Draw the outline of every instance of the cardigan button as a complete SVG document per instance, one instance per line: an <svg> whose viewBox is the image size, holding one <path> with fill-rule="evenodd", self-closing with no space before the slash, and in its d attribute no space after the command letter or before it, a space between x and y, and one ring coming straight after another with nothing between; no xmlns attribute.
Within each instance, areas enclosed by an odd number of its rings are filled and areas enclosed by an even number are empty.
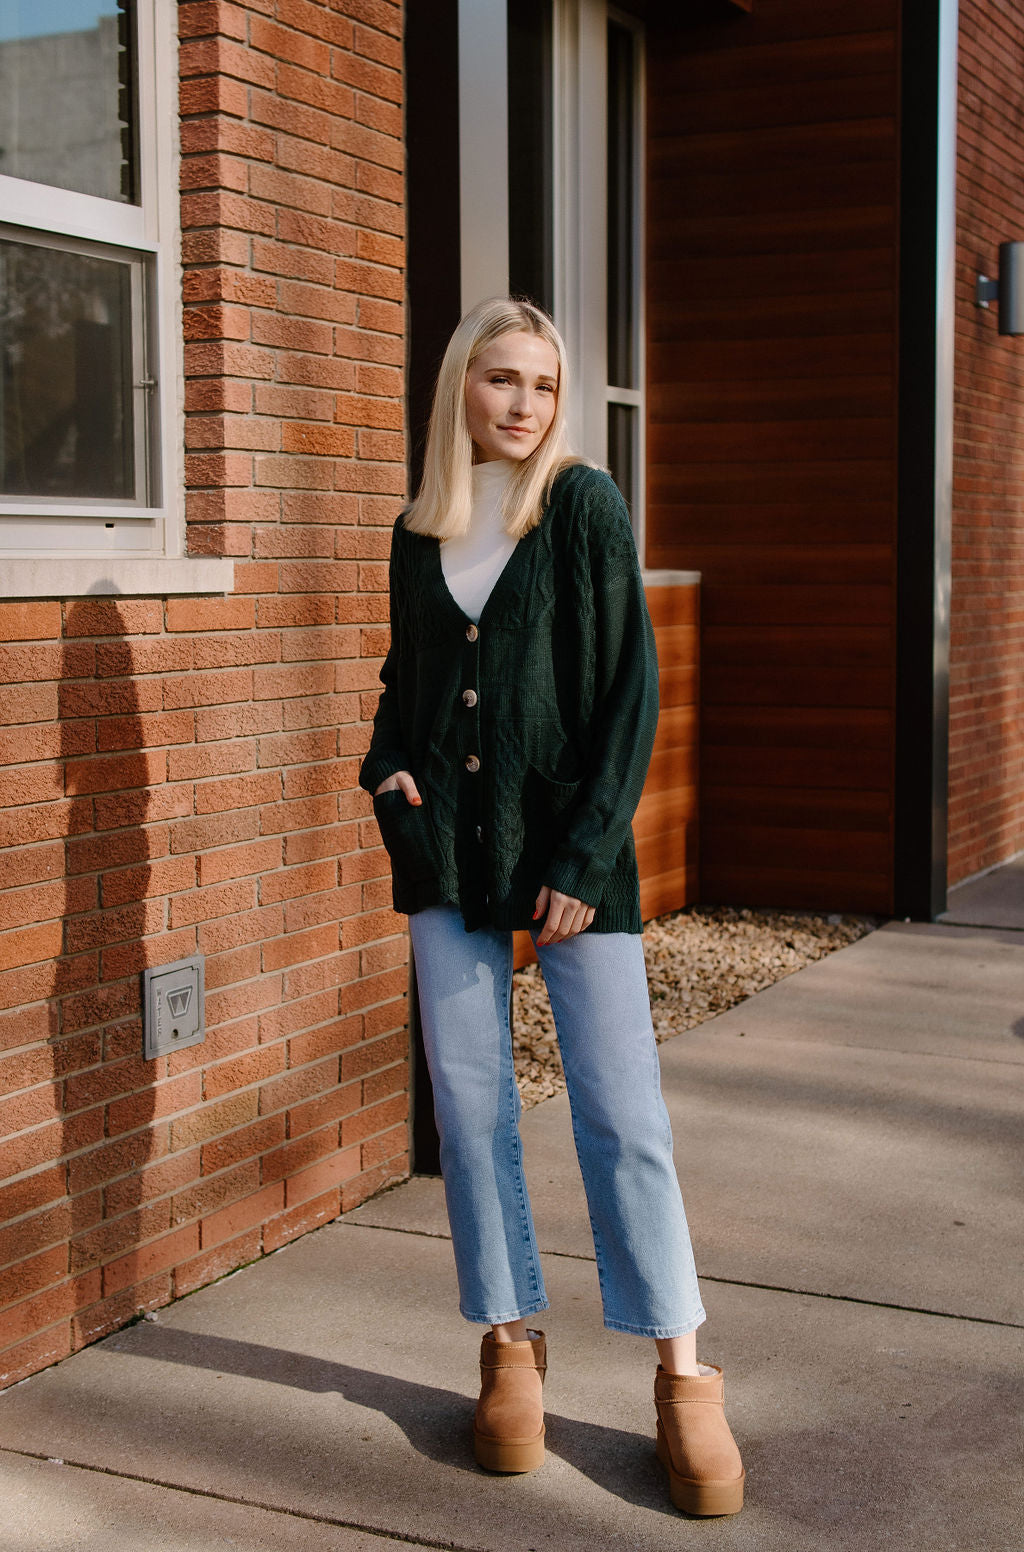
<svg viewBox="0 0 1024 1552"><path fill-rule="evenodd" d="M465 765L467 769L472 772L478 771L481 763L479 757L471 754L465 758Z"/></svg>
<svg viewBox="0 0 1024 1552"><path fill-rule="evenodd" d="M478 625L470 623L466 629L466 636L471 641L476 641L479 634Z"/></svg>
<svg viewBox="0 0 1024 1552"><path fill-rule="evenodd" d="M478 841L482 841L483 837L482 825L477 825L475 829L476 837Z"/></svg>
<svg viewBox="0 0 1024 1552"><path fill-rule="evenodd" d="M462 699L468 708L477 705L478 696L474 689L466 689L462 694Z"/></svg>

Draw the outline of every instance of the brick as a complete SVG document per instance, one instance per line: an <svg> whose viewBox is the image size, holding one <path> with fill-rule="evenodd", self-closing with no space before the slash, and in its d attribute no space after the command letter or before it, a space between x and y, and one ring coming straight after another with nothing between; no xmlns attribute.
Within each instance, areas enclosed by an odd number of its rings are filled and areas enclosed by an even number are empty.
<svg viewBox="0 0 1024 1552"><path fill-rule="evenodd" d="M362 1110L342 1120L342 1143L346 1147L357 1142L364 1142L370 1137L389 1128L406 1118L408 1107L408 1097L404 1093Z"/></svg>
<svg viewBox="0 0 1024 1552"><path fill-rule="evenodd" d="M103 716L97 725L97 749L101 752L132 749L142 749L191 742L194 730L194 719L192 713L186 712L158 713L130 716Z"/></svg>
<svg viewBox="0 0 1024 1552"><path fill-rule="evenodd" d="M282 863L282 841L276 838L202 852L197 859L200 884L206 886L222 881L259 875L261 882L261 903L269 903L273 896L267 896L263 890L262 882L268 875L273 876Z"/></svg>
<svg viewBox="0 0 1024 1552"><path fill-rule="evenodd" d="M338 47L347 48L353 45L353 27L351 21L344 19L321 5L309 3L309 0L278 0L276 14L280 22L289 28L308 33Z"/></svg>
<svg viewBox="0 0 1024 1552"><path fill-rule="evenodd" d="M61 953L62 930L59 921L0 934L0 970L24 967L40 961L46 962Z"/></svg>
<svg viewBox="0 0 1024 1552"><path fill-rule="evenodd" d="M195 598L169 599L167 605L167 630L172 631L187 631L194 632L250 629L254 623L255 611L252 599L232 597L222 598Z"/></svg>
<svg viewBox="0 0 1024 1552"><path fill-rule="evenodd" d="M119 1217L109 1218L73 1238L70 1247L70 1263L72 1272L77 1273L120 1257L131 1249L167 1231L170 1226L170 1201L165 1198L132 1208Z"/></svg>
<svg viewBox="0 0 1024 1552"><path fill-rule="evenodd" d="M147 966L167 964L195 953L196 935L192 928L175 933L163 933L155 928L152 936L147 939L135 938L117 946L104 948L101 957L101 976L108 981L139 974Z"/></svg>
<svg viewBox="0 0 1024 1552"><path fill-rule="evenodd" d="M41 1370L67 1356L71 1349L71 1334L67 1319L53 1325L24 1341L5 1346L0 1354L0 1391Z"/></svg>
<svg viewBox="0 0 1024 1552"><path fill-rule="evenodd" d="M35 640L50 641L61 635L61 611L59 603L10 602L0 604L0 642L28 641Z"/></svg>
<svg viewBox="0 0 1024 1552"><path fill-rule="evenodd" d="M50 1208L65 1195L66 1172L63 1165L50 1165L0 1187L0 1222L7 1222L25 1214L44 1208Z"/></svg>
<svg viewBox="0 0 1024 1552"><path fill-rule="evenodd" d="M103 907L107 908L192 888L195 884L195 859L190 857L155 859L143 865L110 871L104 874L101 882Z"/></svg>
<svg viewBox="0 0 1024 1552"><path fill-rule="evenodd" d="M274 802L281 795L281 778L278 772L270 770L235 776L224 780L209 780L197 784L195 792L195 806L198 814L203 815L239 809Z"/></svg>
<svg viewBox="0 0 1024 1552"><path fill-rule="evenodd" d="M361 1084L353 1083L334 1088L315 1098L292 1107L288 1113L289 1137L293 1140L325 1128L331 1131L336 1145L338 1134L338 1121L359 1109L362 1103ZM290 1045L291 1050L302 1047L294 1040Z"/></svg>
<svg viewBox="0 0 1024 1552"><path fill-rule="evenodd" d="M133 1251L103 1268L103 1291L105 1295L114 1294L158 1273L173 1268L177 1262L195 1254L199 1248L199 1225L189 1224Z"/></svg>
<svg viewBox="0 0 1024 1552"><path fill-rule="evenodd" d="M342 1188L342 1212L348 1212L387 1186L407 1179L409 1175L409 1159L406 1153L360 1173L345 1183Z"/></svg>
<svg viewBox="0 0 1024 1552"><path fill-rule="evenodd" d="M248 701L252 698L252 674L249 668L219 671L207 671L180 679L170 676L163 679L163 695L165 708L200 707Z"/></svg>
<svg viewBox="0 0 1024 1552"><path fill-rule="evenodd" d="M172 1282L169 1274L164 1271L102 1299L91 1299L73 1315L71 1323L72 1347L77 1350L124 1326L137 1318L140 1312L160 1308L169 1303L172 1296Z"/></svg>
<svg viewBox="0 0 1024 1552"><path fill-rule="evenodd" d="M133 1173L106 1185L103 1191L104 1209L107 1217L112 1218L132 1211L142 1205L181 1190L196 1178L200 1170L200 1150L196 1148L190 1151L169 1155L146 1164Z"/></svg>
<svg viewBox="0 0 1024 1552"><path fill-rule="evenodd" d="M357 261L346 256L337 258L334 265L334 283L340 290L362 296L376 297L400 303L404 294L404 277L398 268L392 268L381 262L371 261L367 255L361 253Z"/></svg>
<svg viewBox="0 0 1024 1552"><path fill-rule="evenodd" d="M260 1041L264 1042L282 1038L310 1028L336 1015L338 1003L337 991L329 988L315 991L312 995L282 1003L267 1010L260 1018Z"/></svg>
<svg viewBox="0 0 1024 1552"><path fill-rule="evenodd" d="M285 1132L285 1114L279 1113L247 1126L239 1128L221 1137L204 1144L202 1150L202 1173L206 1175L230 1168L240 1163L257 1158L283 1143Z"/></svg>
<svg viewBox="0 0 1024 1552"><path fill-rule="evenodd" d="M248 1090L213 1103L208 1103L198 1109L171 1122L171 1149L176 1151L202 1143L256 1119L259 1096L255 1091Z"/></svg>
<svg viewBox="0 0 1024 1552"><path fill-rule="evenodd" d="M270 1253L313 1229L333 1220L339 1213L340 1192L336 1186L322 1196L309 1201L301 1202L267 1223L264 1228L263 1240L265 1253Z"/></svg>
<svg viewBox="0 0 1024 1552"><path fill-rule="evenodd" d="M247 979L252 980L260 977L260 951L258 942L252 942L233 949L227 948L216 953L207 961L206 986L210 989L236 984Z"/></svg>
<svg viewBox="0 0 1024 1552"><path fill-rule="evenodd" d="M359 122L387 134L397 137L401 135L403 126L402 109L399 103L386 102L369 94L356 93L354 118Z"/></svg>
<svg viewBox="0 0 1024 1552"><path fill-rule="evenodd" d="M123 637L159 632L162 627L162 604L155 600L102 599L94 598L73 601L66 606L65 634L69 637Z"/></svg>
<svg viewBox="0 0 1024 1552"><path fill-rule="evenodd" d="M110 1103L107 1112L107 1131L109 1136L116 1137L119 1133L147 1125L155 1118L162 1119L193 1107L201 1101L199 1073L185 1073L165 1080L152 1087Z"/></svg>
<svg viewBox="0 0 1024 1552"><path fill-rule="evenodd" d="M321 1200L328 1192L337 1191L340 1210L340 1189L342 1184L359 1170L349 1149L344 1149L286 1179L285 1183L286 1201L289 1209L312 1200Z"/></svg>
<svg viewBox="0 0 1024 1552"><path fill-rule="evenodd" d="M334 887L337 875L337 865L329 859L305 865L293 867L276 872L265 872L260 881L260 900L265 904L317 893Z"/></svg>
<svg viewBox="0 0 1024 1552"><path fill-rule="evenodd" d="M210 1213L253 1193L259 1187L259 1166L255 1160L249 1160L230 1170L192 1182L185 1190L174 1197L171 1206L172 1222L177 1223L201 1218Z"/></svg>
<svg viewBox="0 0 1024 1552"><path fill-rule="evenodd" d="M408 1155L409 1138L408 1127L403 1124L364 1142L361 1149L361 1165L363 1170L369 1170L390 1160L405 1160Z"/></svg>
<svg viewBox="0 0 1024 1552"><path fill-rule="evenodd" d="M200 924L197 934L199 950L208 955L218 954L244 945L277 938L283 929L282 911L276 906L269 906Z"/></svg>
<svg viewBox="0 0 1024 1552"><path fill-rule="evenodd" d="M325 989L342 985L351 973L351 961L348 955L334 954L322 959L287 971L284 980L283 994L286 999L305 998Z"/></svg>
<svg viewBox="0 0 1024 1552"><path fill-rule="evenodd" d="M256 1227L179 1264L174 1270L174 1296L180 1298L259 1258L262 1238L260 1227Z"/></svg>
<svg viewBox="0 0 1024 1552"><path fill-rule="evenodd" d="M313 1132L309 1132L289 1141L262 1160L263 1179L270 1181L282 1181L337 1153L339 1138L339 1128L336 1122Z"/></svg>
<svg viewBox="0 0 1024 1552"><path fill-rule="evenodd" d="M283 1108L290 1108L300 1102L322 1093L336 1084L338 1080L338 1060L334 1058L294 1071L286 1072L264 1083L259 1094L260 1115L266 1115Z"/></svg>
<svg viewBox="0 0 1024 1552"><path fill-rule="evenodd" d="M355 434L348 429L340 426L321 426L295 423L282 426L282 449L287 452L333 457L352 457L355 452Z"/></svg>
<svg viewBox="0 0 1024 1552"><path fill-rule="evenodd" d="M50 1286L66 1275L68 1268L68 1251L66 1245L58 1245L50 1248L39 1254L17 1262L0 1271L0 1306L7 1306Z"/></svg>
<svg viewBox="0 0 1024 1552"><path fill-rule="evenodd" d="M294 798L282 803L265 807L260 814L261 829L266 833L282 833L290 831L304 831L332 826L337 817L339 799L335 793L329 791L324 794ZM344 791L344 783L340 789Z"/></svg>
<svg viewBox="0 0 1024 1552"><path fill-rule="evenodd" d="M284 1053L277 1045L249 1052L205 1069L204 1077L204 1093L206 1099L216 1099L227 1093L258 1083L282 1070L284 1065Z"/></svg>
<svg viewBox="0 0 1024 1552"><path fill-rule="evenodd" d="M357 885L318 893L309 897L285 902L284 925L286 933L293 933L329 924L336 926L346 917L361 908L362 901L360 887Z"/></svg>
<svg viewBox="0 0 1024 1552"><path fill-rule="evenodd" d="M331 531L312 527L292 525L262 530L255 535L255 551L258 556L286 559L313 557L330 558L334 552L335 536Z"/></svg>

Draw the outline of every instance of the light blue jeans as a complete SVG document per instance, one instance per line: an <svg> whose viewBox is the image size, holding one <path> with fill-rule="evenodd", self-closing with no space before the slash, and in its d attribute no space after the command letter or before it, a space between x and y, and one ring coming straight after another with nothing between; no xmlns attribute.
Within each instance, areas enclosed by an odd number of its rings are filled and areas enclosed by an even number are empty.
<svg viewBox="0 0 1024 1552"><path fill-rule="evenodd" d="M655 1338L684 1335L705 1321L681 1194L673 1162L671 1126L662 1093L641 935L586 932L536 949L551 1003L566 1078L577 1155L585 1185L606 1327ZM460 1310L467 1320L494 1325L526 1317L548 1307L523 1165L519 1123L521 1104L514 1073L510 1022L513 934L488 927L467 933L458 907L441 904L409 916L425 1051L433 1087L446 1201L460 1289ZM530 927L535 946L543 921Z"/></svg>

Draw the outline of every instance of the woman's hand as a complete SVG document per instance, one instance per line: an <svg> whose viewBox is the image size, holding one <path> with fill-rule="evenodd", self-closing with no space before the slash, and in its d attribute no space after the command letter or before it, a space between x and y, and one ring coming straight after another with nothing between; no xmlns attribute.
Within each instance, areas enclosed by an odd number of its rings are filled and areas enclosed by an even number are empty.
<svg viewBox="0 0 1024 1552"><path fill-rule="evenodd" d="M541 915L547 909L548 913L536 946L560 942L588 928L595 916L595 908L545 885L541 889L537 897L535 916Z"/></svg>
<svg viewBox="0 0 1024 1552"><path fill-rule="evenodd" d="M383 781L375 791L374 796L390 790L399 789L403 792L410 803L420 805L422 801L411 773L407 771L399 771Z"/></svg>

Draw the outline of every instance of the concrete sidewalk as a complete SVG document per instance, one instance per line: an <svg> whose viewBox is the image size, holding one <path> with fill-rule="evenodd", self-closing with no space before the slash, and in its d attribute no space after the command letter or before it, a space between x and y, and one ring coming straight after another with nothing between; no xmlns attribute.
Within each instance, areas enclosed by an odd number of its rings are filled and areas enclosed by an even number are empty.
<svg viewBox="0 0 1024 1552"><path fill-rule="evenodd" d="M522 1128L549 1288L548 1462L527 1478L490 1477L474 1467L467 1435L476 1388L477 1330L460 1320L440 1183L418 1178L264 1260L0 1395L1 1552L208 1552L222 1548L367 1552L392 1545L558 1552L657 1552L682 1545L751 1552L848 1552L900 1545L912 1552L1020 1552L1024 1539L1019 1453L1024 1306L1020 1123L1024 1068L1024 932L967 927L890 925L661 1047L664 1080L708 1316L698 1350L726 1369L729 1415L748 1469L747 1506L737 1519L693 1521L673 1511L653 1451L653 1344L602 1330L596 1275L564 1096L528 1111Z"/></svg>

